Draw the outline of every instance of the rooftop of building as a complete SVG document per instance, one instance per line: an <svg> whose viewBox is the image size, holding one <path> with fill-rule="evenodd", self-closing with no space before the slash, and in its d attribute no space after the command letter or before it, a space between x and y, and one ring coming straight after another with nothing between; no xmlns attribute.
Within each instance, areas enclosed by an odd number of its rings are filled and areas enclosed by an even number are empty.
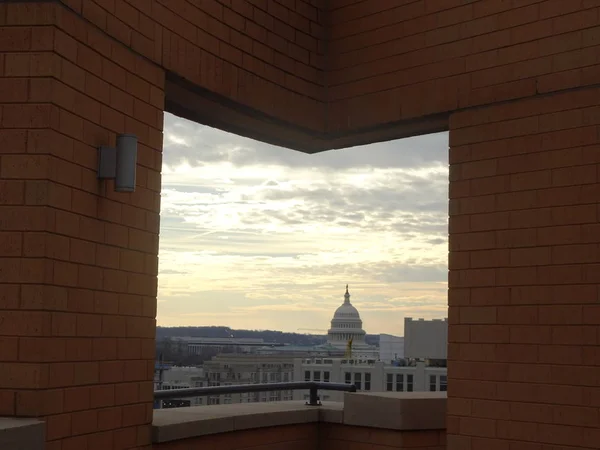
<svg viewBox="0 0 600 450"><path fill-rule="evenodd" d="M236 450L252 446L264 446L274 450L292 449L315 450L326 448L345 448L349 446L364 448L379 448L366 446L386 445L390 448L402 448L410 442L416 446L438 449L444 448L446 423L446 394L441 392L387 393L346 393L343 402L311 406L300 401L222 405L154 410L151 440L153 450L171 450L187 448L224 448ZM0 448L15 450L45 450L44 435L44 422L39 419L0 419Z"/></svg>
<svg viewBox="0 0 600 450"><path fill-rule="evenodd" d="M159 410L155 411L153 425L153 440L157 449L167 450L183 448L218 448L218 442L227 442L230 449L247 448L249 439L256 446L263 445L278 450L283 448L314 450L325 448L345 448L351 445L367 448L367 444L383 444L385 440L394 447L404 441L413 440L421 444L429 444L433 450L443 444L445 439L446 393L414 393L396 393L346 394L342 403L325 403L321 406L309 406L300 401L223 405Z"/></svg>

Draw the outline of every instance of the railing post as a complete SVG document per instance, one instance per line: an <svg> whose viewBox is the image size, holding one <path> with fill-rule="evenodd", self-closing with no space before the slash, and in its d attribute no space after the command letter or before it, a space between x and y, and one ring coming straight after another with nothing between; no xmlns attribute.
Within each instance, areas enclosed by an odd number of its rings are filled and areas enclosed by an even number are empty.
<svg viewBox="0 0 600 450"><path fill-rule="evenodd" d="M313 406L320 406L321 404L319 400L318 393L318 386L316 385L311 385L309 389L309 401L306 405Z"/></svg>

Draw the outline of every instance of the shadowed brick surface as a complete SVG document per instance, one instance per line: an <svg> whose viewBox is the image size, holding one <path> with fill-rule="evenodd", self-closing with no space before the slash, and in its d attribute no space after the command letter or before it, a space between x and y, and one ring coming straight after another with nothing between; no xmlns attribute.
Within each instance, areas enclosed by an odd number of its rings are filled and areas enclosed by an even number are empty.
<svg viewBox="0 0 600 450"><path fill-rule="evenodd" d="M308 424L291 425L280 427L274 427L210 435L153 445L155 450L189 450L205 448L212 448L226 450L238 450L256 448L272 450L316 450L319 435L317 422Z"/></svg>
<svg viewBox="0 0 600 450"><path fill-rule="evenodd" d="M319 9L315 0L222 0L62 0L76 13L81 15L97 27L97 33L110 36L124 44L116 53L117 59L129 52L126 47L191 83L245 105L314 131L324 131L324 41L324 11Z"/></svg>
<svg viewBox="0 0 600 450"><path fill-rule="evenodd" d="M320 423L319 428L319 445L316 449L329 450L360 449L386 450L397 449L411 449L415 448L431 450L442 450L446 449L445 435L443 431L430 430L424 431L400 431L360 427L334 424L328 424Z"/></svg>
<svg viewBox="0 0 600 450"><path fill-rule="evenodd" d="M148 448L152 390L163 110L239 133L308 152L450 129L450 337L448 450L594 448L598 443L600 363L599 311L598 168L600 2L596 0L328 0L55 0L0 3L0 384L0 415L47 417L48 449ZM97 145L113 143L120 132L134 132L140 140L136 193L115 194L111 184L96 181Z"/></svg>
<svg viewBox="0 0 600 450"><path fill-rule="evenodd" d="M591 88L456 114L451 117L450 254L449 378L448 419L449 448L488 448L491 442L516 445L516 441L593 449L600 440L600 333L599 281L600 239L598 220L600 144L598 135L600 90Z"/></svg>
<svg viewBox="0 0 600 450"><path fill-rule="evenodd" d="M598 83L597 57L600 32L597 1L528 0L524 1L466 0L377 1L331 0L328 53L328 69L329 131L344 134L365 127L376 127L387 123L429 116L430 130L439 126L431 115L503 101L518 99ZM371 140L377 136L401 134L408 125L394 124L395 130L366 135L364 140ZM341 139L343 145L349 139Z"/></svg>
<svg viewBox="0 0 600 450"><path fill-rule="evenodd" d="M149 444L150 433L155 324L159 202L162 135L162 71L89 25L57 3L0 4L0 50L3 62L0 83L0 284L0 360L0 415L46 417L47 449L130 448ZM96 178L96 146L115 143L116 134L127 130L137 134L140 140L136 193L114 194L111 183L101 185Z"/></svg>
<svg viewBox="0 0 600 450"><path fill-rule="evenodd" d="M229 450L259 449L272 450L342 450L351 449L361 450L365 449L374 450L408 449L417 448L424 450L445 450L445 437L442 431L391 431L380 429L321 423L312 423L232 432L205 436L153 445L155 450L192 450L210 448Z"/></svg>

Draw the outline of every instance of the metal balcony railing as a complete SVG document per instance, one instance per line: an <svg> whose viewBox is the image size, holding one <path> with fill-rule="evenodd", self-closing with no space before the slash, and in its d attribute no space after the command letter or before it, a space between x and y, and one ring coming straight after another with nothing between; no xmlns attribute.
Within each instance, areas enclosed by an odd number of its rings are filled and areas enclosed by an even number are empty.
<svg viewBox="0 0 600 450"><path fill-rule="evenodd" d="M154 400L176 399L193 397L241 393L294 390L309 390L309 400L306 404L312 406L318 406L321 404L318 396L318 390L342 391L349 392L356 392L356 387L354 384L332 383L308 382L284 382L280 383L270 383L218 386L154 391Z"/></svg>

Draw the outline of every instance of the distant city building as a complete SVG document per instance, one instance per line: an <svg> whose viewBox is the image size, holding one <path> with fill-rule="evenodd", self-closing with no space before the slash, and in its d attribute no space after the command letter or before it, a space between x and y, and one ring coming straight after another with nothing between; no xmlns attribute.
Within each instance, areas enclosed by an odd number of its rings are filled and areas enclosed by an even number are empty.
<svg viewBox="0 0 600 450"><path fill-rule="evenodd" d="M404 337L400 337L387 334L380 334L379 345L379 360L385 363L390 363L393 361L403 360L404 356Z"/></svg>
<svg viewBox="0 0 600 450"><path fill-rule="evenodd" d="M448 323L447 319L438 319L430 320L405 318L404 323L404 358L430 359L447 360L448 330Z"/></svg>
<svg viewBox="0 0 600 450"><path fill-rule="evenodd" d="M154 390L174 390L205 386L203 369L198 367L180 367L162 363L156 363L154 378ZM155 408L164 407L162 408L193 406L197 406L202 404L202 400L197 397L195 398L189 398L173 399L155 402Z"/></svg>
<svg viewBox="0 0 600 450"><path fill-rule="evenodd" d="M179 367L175 366L164 372L162 383L162 388L171 390L174 389L181 389L205 386L202 382L204 379L204 372L202 368L194 367Z"/></svg>
<svg viewBox="0 0 600 450"><path fill-rule="evenodd" d="M205 379L209 386L221 386L232 385L287 382L294 381L294 362L293 358L280 355L220 355L203 364ZM251 403L256 402L281 401L292 400L292 391L275 391L271 392L228 394L208 398L209 404Z"/></svg>
<svg viewBox="0 0 600 450"><path fill-rule="evenodd" d="M205 362L202 367L159 367L156 371L160 379L155 383L156 389L177 389L193 387L235 385L297 381L306 381L353 384L361 391L383 392L447 391L447 371L445 367L447 339L447 320L405 319L405 336L401 337L385 334L380 335L379 348L366 344L363 324L358 311L350 302L350 295L347 285L343 304L337 308L332 318L326 345L300 346L266 343L261 339L213 338L173 338L181 345L185 346L189 354L196 355L201 354L203 349L210 348L224 352ZM308 391L272 391L257 393L244 393L171 400L162 407L168 407L296 400L308 399ZM324 391L319 394L322 401L342 401L344 392Z"/></svg>
<svg viewBox="0 0 600 450"><path fill-rule="evenodd" d="M261 347L256 349L255 354L260 355L280 355L288 357L316 356L333 356L342 357L346 351L329 344L316 345L312 346L296 345L289 345L285 345L276 347Z"/></svg>
<svg viewBox="0 0 600 450"><path fill-rule="evenodd" d="M220 352L243 353L254 353L259 348L281 346L284 344L276 343L266 343L262 338L239 338L231 337L227 338L197 337L175 337L171 339L185 348L188 355L200 355L204 349L213 349Z"/></svg>
<svg viewBox="0 0 600 450"><path fill-rule="evenodd" d="M277 355L230 354L221 354L204 363L203 368L184 368L174 367L164 371L162 383L155 382L156 389L179 389L193 387L202 387L236 385L287 382L294 381L294 358ZM174 399L173 406L193 406L223 404L280 401L292 400L292 391L274 391L272 392L247 393L192 397L181 401Z"/></svg>
<svg viewBox="0 0 600 450"><path fill-rule="evenodd" d="M443 367L429 367L423 362L410 362L411 365L389 364L371 359L309 358L311 359L295 359L294 364L294 378L299 381L307 381L354 384L359 391L383 392L442 391L447 391L447 369ZM324 401L343 401L344 392L329 391L323 390L320 394L320 399ZM294 391L294 400L308 399L308 391Z"/></svg>

